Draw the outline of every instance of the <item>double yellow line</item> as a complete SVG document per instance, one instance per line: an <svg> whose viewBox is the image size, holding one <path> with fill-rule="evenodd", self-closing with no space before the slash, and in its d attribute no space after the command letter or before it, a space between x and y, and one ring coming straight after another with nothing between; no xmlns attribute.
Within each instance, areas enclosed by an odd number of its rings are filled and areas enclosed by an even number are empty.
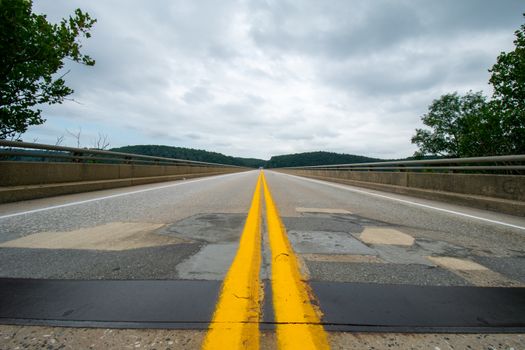
<svg viewBox="0 0 525 350"><path fill-rule="evenodd" d="M298 260L293 251L262 171L261 170L257 183L236 256L224 280L212 321L203 345L203 349L259 349L259 322L261 318L262 294L262 286L259 275L261 260L261 187L263 188L266 207L266 214L272 261L271 266L271 280L278 345L280 349L329 349L327 336L320 322L320 312L312 304L313 294L300 272Z"/></svg>

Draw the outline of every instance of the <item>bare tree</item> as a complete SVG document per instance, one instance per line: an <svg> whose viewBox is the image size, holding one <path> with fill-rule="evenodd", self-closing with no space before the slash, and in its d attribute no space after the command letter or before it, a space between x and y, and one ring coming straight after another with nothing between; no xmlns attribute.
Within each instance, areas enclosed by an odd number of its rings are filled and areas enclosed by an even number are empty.
<svg viewBox="0 0 525 350"><path fill-rule="evenodd" d="M56 138L55 146L59 146L63 143L64 139L64 135L62 135Z"/></svg>
<svg viewBox="0 0 525 350"><path fill-rule="evenodd" d="M77 133L73 132L67 129L66 128L66 132L74 138L76 139L76 144L77 148L80 148L80 141L82 129L80 126Z"/></svg>
<svg viewBox="0 0 525 350"><path fill-rule="evenodd" d="M99 132L98 134L98 138L93 141L93 148L96 149L100 150L104 150L108 148L110 144L109 138L107 134L103 134Z"/></svg>
<svg viewBox="0 0 525 350"><path fill-rule="evenodd" d="M10 141L24 141L21 138L22 133L14 133L10 135L9 138Z"/></svg>

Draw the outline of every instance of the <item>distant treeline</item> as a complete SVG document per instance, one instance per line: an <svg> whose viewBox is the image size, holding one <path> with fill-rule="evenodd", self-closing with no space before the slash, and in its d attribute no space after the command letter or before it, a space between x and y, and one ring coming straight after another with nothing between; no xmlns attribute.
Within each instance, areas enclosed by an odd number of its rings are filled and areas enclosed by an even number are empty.
<svg viewBox="0 0 525 350"><path fill-rule="evenodd" d="M242 166L249 167L254 167L254 168L266 165L266 161L259 159L227 156L220 153L188 148L156 145L135 145L110 149L110 151L137 154L161 157L182 159L187 160Z"/></svg>
<svg viewBox="0 0 525 350"><path fill-rule="evenodd" d="M271 168L301 166L369 162L376 161L380 161L380 159L362 156L318 151L320 152L311 152L274 156L268 161L260 159L236 157L228 156L220 153L188 148L152 145L136 145L116 148L111 149L110 151L129 153L180 159L225 164L243 166L256 168L259 167Z"/></svg>
<svg viewBox="0 0 525 350"><path fill-rule="evenodd" d="M305 166L317 165L340 164L358 163L380 161L381 159L367 157L358 155L344 154L329 152L317 151L319 152L309 152L275 156L273 156L267 163L267 167L272 168L284 167Z"/></svg>

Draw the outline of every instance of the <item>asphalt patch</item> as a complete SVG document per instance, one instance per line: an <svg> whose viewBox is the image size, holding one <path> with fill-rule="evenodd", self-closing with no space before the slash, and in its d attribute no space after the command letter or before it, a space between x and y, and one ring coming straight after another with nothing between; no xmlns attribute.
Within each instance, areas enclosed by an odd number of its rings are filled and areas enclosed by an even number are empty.
<svg viewBox="0 0 525 350"><path fill-rule="evenodd" d="M287 217L281 218L283 223L288 231L313 231L336 232L344 232L359 233L363 231L363 227L357 222L334 215L326 215L324 218L322 215L314 214L309 214L309 216L295 217Z"/></svg>
<svg viewBox="0 0 525 350"><path fill-rule="evenodd" d="M33 279L0 279L0 322L6 324L55 325L88 327L129 328L207 328L213 313L221 282L215 281L92 281L37 280Z"/></svg>
<svg viewBox="0 0 525 350"><path fill-rule="evenodd" d="M401 285L386 285L350 283L310 282L311 286L318 298L324 315L322 322L327 330L348 331L413 332L509 332L522 333L525 329L525 288L448 287Z"/></svg>
<svg viewBox="0 0 525 350"><path fill-rule="evenodd" d="M190 281L186 280L168 281L149 280L145 281L82 281L23 279L0 279L0 324L10 324L87 327L132 328L207 329L212 316L221 285L220 281ZM424 332L497 333L512 332L521 333L525 331L525 288L434 287L403 285L385 285L358 283L310 282L311 286L318 300L323 315L322 323L327 330L350 331L407 332ZM269 281L265 281L266 299L263 307L264 317L260 328L267 328L274 323L270 303L271 297Z"/></svg>
<svg viewBox="0 0 525 350"><path fill-rule="evenodd" d="M56 232L52 231L35 233L13 240L1 243L0 247L25 248L56 249L73 249L118 251L180 243L182 242L178 239L171 237L157 235L153 232L164 225L160 224L127 222L113 222L107 224L86 228L82 228L71 231Z"/></svg>
<svg viewBox="0 0 525 350"><path fill-rule="evenodd" d="M238 243L222 243L220 244L209 244L205 246L198 252L176 266L177 275L182 279L223 280L227 273L238 250Z"/></svg>
<svg viewBox="0 0 525 350"><path fill-rule="evenodd" d="M321 231L304 231L288 230L288 236L296 253L335 254L347 254L370 255L376 255L375 251L367 246L350 234L345 232Z"/></svg>
<svg viewBox="0 0 525 350"><path fill-rule="evenodd" d="M157 231L156 233L196 241L200 241L210 243L233 242L238 241L243 229L246 218L246 214L230 214L212 213L210 214L201 214L189 217L167 226Z"/></svg>

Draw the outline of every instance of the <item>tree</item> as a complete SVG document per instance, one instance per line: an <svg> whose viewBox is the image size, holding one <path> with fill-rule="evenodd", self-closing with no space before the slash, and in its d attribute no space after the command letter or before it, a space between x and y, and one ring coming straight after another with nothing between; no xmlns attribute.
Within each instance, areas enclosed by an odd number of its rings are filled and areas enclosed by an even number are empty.
<svg viewBox="0 0 525 350"><path fill-rule="evenodd" d="M488 100L481 92L475 93L469 92L464 96L460 96L456 93L443 95L429 106L429 112L422 116L423 123L431 129L416 129L416 133L412 138L412 142L420 147L414 156L433 155L460 157L511 154L525 154L525 25L515 32L516 38L514 42L515 50L507 53L503 52L498 56L496 64L488 71L492 73L489 82L494 88L492 99Z"/></svg>
<svg viewBox="0 0 525 350"><path fill-rule="evenodd" d="M493 102L492 100L494 112L498 114L501 120L504 137L508 140L507 145L509 153L525 153L525 23L515 33L516 39L514 40L515 50L507 53L503 52L498 56L496 64L488 71L492 73L489 82L494 87Z"/></svg>
<svg viewBox="0 0 525 350"><path fill-rule="evenodd" d="M502 138L500 124L495 116L487 99L481 92L469 92L463 96L456 93L442 95L439 99L434 100L429 107L428 113L422 116L423 123L431 129L416 129L416 133L411 141L420 147L415 156L433 155L459 157L498 154Z"/></svg>
<svg viewBox="0 0 525 350"><path fill-rule="evenodd" d="M75 132L71 131L67 129L66 128L66 133L67 133L71 136L76 140L76 147L79 148L80 148L80 141L82 132L82 128L80 126L77 132Z"/></svg>
<svg viewBox="0 0 525 350"><path fill-rule="evenodd" d="M93 149L101 150L105 150L109 148L110 144L109 136L107 134L103 134L99 132L98 134L98 138L93 140Z"/></svg>
<svg viewBox="0 0 525 350"><path fill-rule="evenodd" d="M331 152L318 151L314 152L307 152L274 156L265 164L266 167L273 168L297 166L309 166L333 164L339 164L362 163L380 161L380 159L350 154L344 154Z"/></svg>
<svg viewBox="0 0 525 350"><path fill-rule="evenodd" d="M73 93L73 90L65 85L64 77L67 73L57 76L57 72L64 67L64 60L67 58L82 64L92 66L96 63L92 58L79 52L81 48L80 37L90 38L89 31L97 20L91 18L89 14L77 9L73 15L57 24L52 24L47 21L46 16L32 13L32 0L0 0L0 59L0 139L12 138L25 132L30 125L38 125L46 122L41 116L41 110L33 107L43 104L51 104L62 103L66 97Z"/></svg>

